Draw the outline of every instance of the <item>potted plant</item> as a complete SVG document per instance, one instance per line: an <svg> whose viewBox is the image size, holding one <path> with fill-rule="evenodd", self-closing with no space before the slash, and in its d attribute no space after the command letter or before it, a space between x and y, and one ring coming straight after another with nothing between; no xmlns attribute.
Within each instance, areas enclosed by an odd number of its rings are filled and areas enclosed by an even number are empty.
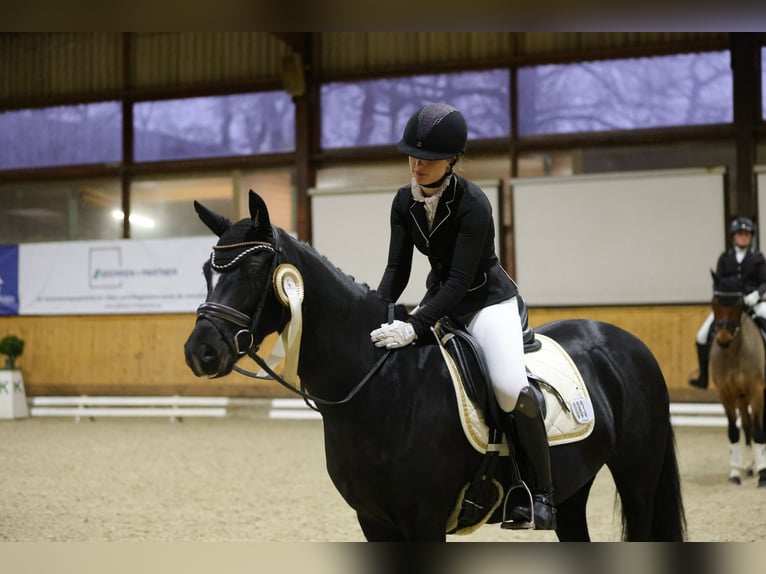
<svg viewBox="0 0 766 574"><path fill-rule="evenodd" d="M0 354L5 355L5 369L16 370L15 360L24 353L23 352L25 341L14 335L8 335L1 339L0 340Z"/></svg>
<svg viewBox="0 0 766 574"><path fill-rule="evenodd" d="M0 419L6 419L27 418L29 414L23 380L22 373L15 365L15 359L22 355L24 347L24 341L15 335L9 335L0 339L0 355L6 355L5 366L0 369Z"/></svg>

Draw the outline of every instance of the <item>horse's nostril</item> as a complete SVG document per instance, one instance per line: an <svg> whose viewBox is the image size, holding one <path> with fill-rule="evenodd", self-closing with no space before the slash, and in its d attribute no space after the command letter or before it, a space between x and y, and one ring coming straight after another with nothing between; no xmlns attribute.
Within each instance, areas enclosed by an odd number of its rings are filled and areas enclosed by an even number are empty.
<svg viewBox="0 0 766 574"><path fill-rule="evenodd" d="M218 355L214 348L211 345L203 344L199 354L201 359L205 363L209 363L217 360Z"/></svg>
<svg viewBox="0 0 766 574"><path fill-rule="evenodd" d="M222 359L220 355L213 346L207 344L203 344L195 348L189 345L186 346L186 362L191 367L193 372L198 376L211 376L218 373L220 364Z"/></svg>
<svg viewBox="0 0 766 574"><path fill-rule="evenodd" d="M720 336L715 338L715 340L718 345L723 348L728 348L732 341L732 339L725 337Z"/></svg>

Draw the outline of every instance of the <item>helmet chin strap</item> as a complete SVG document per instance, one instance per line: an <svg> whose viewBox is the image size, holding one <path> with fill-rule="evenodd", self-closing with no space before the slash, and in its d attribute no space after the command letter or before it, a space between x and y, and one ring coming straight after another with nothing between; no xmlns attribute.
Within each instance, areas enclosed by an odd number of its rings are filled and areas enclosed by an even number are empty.
<svg viewBox="0 0 766 574"><path fill-rule="evenodd" d="M450 162L450 163L443 176L438 180L432 183L426 184L422 184L421 188L422 187L429 188L436 188L440 187L447 178L452 175L453 171L453 167L457 161L457 157Z"/></svg>

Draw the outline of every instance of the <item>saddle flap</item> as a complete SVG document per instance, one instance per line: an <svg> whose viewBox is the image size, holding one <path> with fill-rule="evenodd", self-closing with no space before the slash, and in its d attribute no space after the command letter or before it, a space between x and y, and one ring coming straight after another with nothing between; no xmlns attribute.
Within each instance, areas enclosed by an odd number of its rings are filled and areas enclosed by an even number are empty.
<svg viewBox="0 0 766 574"><path fill-rule="evenodd" d="M471 401L477 404L483 410L487 410L489 400L495 398L487 384L488 379L486 366L483 355L472 337L464 330L456 326L446 318L440 322L439 337L442 346L451 356L458 370L466 392Z"/></svg>
<svg viewBox="0 0 766 574"><path fill-rule="evenodd" d="M496 426L500 425L500 415L493 388L489 381L488 373L482 349L477 344L471 334L464 328L458 326L448 317L444 317L437 325L435 331L443 348L447 351L452 358L458 371L468 398L474 403L494 421ZM544 418L546 414L546 402L538 382L545 382L526 368L527 377ZM540 349L542 345L539 340L535 338L533 329L529 328L526 334L524 344L524 353L534 352Z"/></svg>

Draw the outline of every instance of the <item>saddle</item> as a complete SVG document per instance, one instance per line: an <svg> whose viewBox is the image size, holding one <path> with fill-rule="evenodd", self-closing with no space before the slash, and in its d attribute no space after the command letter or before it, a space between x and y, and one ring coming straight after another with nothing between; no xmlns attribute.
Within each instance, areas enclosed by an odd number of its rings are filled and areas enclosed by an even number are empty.
<svg viewBox="0 0 766 574"><path fill-rule="evenodd" d="M500 420L501 412L488 377L483 353L471 335L454 318L444 317L433 330L453 378L461 420L467 439L484 455L472 481L465 485L459 496L454 510L448 520L446 532L450 534L466 534L474 531L498 512L504 512L500 505L504 497L504 486L494 478L499 457L513 452L516 447L512 438L507 446L503 440ZM548 430L550 444L562 444L587 437L593 429L593 412L584 382L563 349L548 337L538 338L523 317L523 324L525 363L529 386L538 402ZM515 458L511 457L512 465L511 483L516 488L523 483ZM579 382L569 388L559 386L563 382L558 378L565 373ZM543 388L552 402L548 408ZM572 417L576 421L572 427Z"/></svg>
<svg viewBox="0 0 766 574"><path fill-rule="evenodd" d="M483 353L467 330L448 317L444 317L434 330L444 349L452 358L467 397L483 413L488 429L488 441L487 450L472 481L465 485L459 496L458 503L448 521L447 532L465 534L473 531L486 521L498 508L503 497L504 486L495 479L495 474L499 453L503 440L500 419L500 412L492 386L489 382L486 364ZM532 328L526 328L524 334L524 344L525 352L539 349L540 345L536 340ZM530 388L534 389L540 408L545 410L545 401L527 369ZM515 482L521 480L514 462Z"/></svg>
<svg viewBox="0 0 766 574"><path fill-rule="evenodd" d="M472 336L463 326L459 325L451 317L445 317L440 320L436 333L457 367L467 396L488 418L487 423L489 427L500 428L500 414L493 388L489 381L484 355ZM546 412L546 404L539 385L542 381L527 369L527 378L538 402L544 419ZM533 329L523 322L526 327L523 332L524 353L535 352L541 348L541 343L537 340Z"/></svg>

